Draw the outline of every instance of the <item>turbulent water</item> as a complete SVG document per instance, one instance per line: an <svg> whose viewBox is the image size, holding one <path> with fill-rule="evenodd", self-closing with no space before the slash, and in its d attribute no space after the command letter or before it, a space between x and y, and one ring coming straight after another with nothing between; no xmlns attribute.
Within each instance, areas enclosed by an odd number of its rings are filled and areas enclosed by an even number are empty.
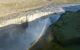
<svg viewBox="0 0 80 50"><path fill-rule="evenodd" d="M0 50L27 50L38 41L39 38L44 34L46 30L49 26L50 25L53 23L55 23L59 18L61 14L65 12L64 8L62 7L67 7L76 5L80 5L78 4L73 4L75 5L71 4L68 6L68 3L66 6L66 4L63 6L64 5L56 6L52 4L51 4L49 5L48 5L44 7L39 8L34 10L22 12L20 13L10 15L6 17L1 17L0 20L0 24L1 22L0 27L1 27L0 30Z"/></svg>

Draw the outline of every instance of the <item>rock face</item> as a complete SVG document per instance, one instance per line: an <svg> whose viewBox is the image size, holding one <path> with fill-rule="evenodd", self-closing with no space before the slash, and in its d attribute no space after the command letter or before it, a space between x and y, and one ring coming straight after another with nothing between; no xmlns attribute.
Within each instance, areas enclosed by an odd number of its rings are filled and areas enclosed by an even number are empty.
<svg viewBox="0 0 80 50"><path fill-rule="evenodd" d="M26 11L40 7L41 7L47 4L48 2L44 0L38 1L40 0L33 0L35 1L31 0L0 0L0 17L3 16L10 15L8 14L18 13L22 11ZM44 3L44 5L42 4L40 3Z"/></svg>
<svg viewBox="0 0 80 50"><path fill-rule="evenodd" d="M35 1L31 0L0 0L0 18L2 16L6 16L6 15L19 12L24 11L30 10L33 9L40 7L41 7L50 3L57 4L70 3L80 3L80 1L78 0L74 1L76 0L64 0L66 1L62 0L58 0L60 1L54 0L33 0ZM45 4L42 4L43 3Z"/></svg>
<svg viewBox="0 0 80 50"><path fill-rule="evenodd" d="M41 18L43 19L49 17L49 16L46 17L46 15L56 13L60 12L58 13L62 12L63 14L64 10L60 7L52 5L54 4L48 4L50 5L46 5L46 6L35 9L29 11L25 11L17 13L15 13L5 16L1 16L0 19L0 24L1 22L0 27L3 27L7 25L14 24L19 24L27 22L30 22L35 20ZM55 16L56 16L56 15L55 14ZM10 21L12 22L9 22Z"/></svg>
<svg viewBox="0 0 80 50"><path fill-rule="evenodd" d="M79 8L80 6L68 7L66 9L67 12L64 13L64 14L61 15L60 19L55 23L55 25L54 25L54 30L55 30L54 33L56 39L55 39L58 44L64 47L66 47L66 48L71 48L72 50L80 50L79 46L80 47L80 40L79 39L80 39L80 34L79 33L80 33L80 26L79 25L80 25L79 21L80 22L80 15L79 14L80 14L80 11L79 11L80 9ZM74 8L72 9L72 8ZM76 8L76 9L75 9ZM73 10L74 9L74 10ZM70 10L70 11L69 10Z"/></svg>

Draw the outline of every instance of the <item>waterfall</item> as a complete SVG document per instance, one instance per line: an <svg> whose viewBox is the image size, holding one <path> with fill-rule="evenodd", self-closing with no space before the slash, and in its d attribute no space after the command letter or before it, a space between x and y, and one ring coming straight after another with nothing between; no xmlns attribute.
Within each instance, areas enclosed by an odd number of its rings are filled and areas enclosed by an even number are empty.
<svg viewBox="0 0 80 50"><path fill-rule="evenodd" d="M46 30L50 25L54 23L59 19L61 14L65 12L65 11L62 7L64 6L59 7L61 6L56 6L49 4L51 5L48 5L44 7L39 8L37 9L24 12L18 13L19 14L15 16L17 17L15 18L10 19L11 17L10 18L6 20L4 18L3 22L6 22L2 25L1 24L0 24L2 27L0 29L0 50L27 50L31 47L39 40L42 35L44 35L44 34ZM21 23L26 23L24 22L28 21L28 27L27 25L26 29L22 28ZM3 26L4 25L5 23L5 26Z"/></svg>

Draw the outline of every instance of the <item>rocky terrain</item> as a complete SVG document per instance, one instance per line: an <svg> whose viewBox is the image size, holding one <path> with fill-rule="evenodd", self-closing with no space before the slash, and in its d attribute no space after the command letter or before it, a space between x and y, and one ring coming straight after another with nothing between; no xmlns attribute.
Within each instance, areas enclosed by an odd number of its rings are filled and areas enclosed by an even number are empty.
<svg viewBox="0 0 80 50"><path fill-rule="evenodd" d="M76 0L57 0L59 1L55 0L0 0L0 18L2 16L6 16L6 15L19 12L24 11L25 11L33 9L44 6L50 3L57 4L71 3L80 3L80 1L78 0L74 1Z"/></svg>

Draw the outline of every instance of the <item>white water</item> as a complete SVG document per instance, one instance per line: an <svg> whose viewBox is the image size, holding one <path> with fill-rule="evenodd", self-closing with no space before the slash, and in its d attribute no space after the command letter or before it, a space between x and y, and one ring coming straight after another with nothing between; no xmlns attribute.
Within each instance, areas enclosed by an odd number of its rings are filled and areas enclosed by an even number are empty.
<svg viewBox="0 0 80 50"><path fill-rule="evenodd" d="M42 7L38 9L27 12L29 13L24 13L26 14L22 17L27 17L28 19L28 23L29 21L28 26L26 29L26 30L21 29L16 26L11 27L13 26L10 27L10 25L8 29L10 30L6 31L7 33L8 34L10 35L6 38L5 39L1 36L0 37L4 39L4 40L0 41L0 46L2 41L2 43L3 47L0 47L0 50L27 50L36 43L45 32L48 27L53 23L54 23L60 18L60 14L65 12L65 11L62 7L66 6L65 5L61 7L59 6L47 5L49 6ZM3 32L0 31L2 33L4 33L4 29ZM58 14L53 14L56 13ZM17 34L16 32L17 30ZM12 34L9 34L10 33Z"/></svg>

